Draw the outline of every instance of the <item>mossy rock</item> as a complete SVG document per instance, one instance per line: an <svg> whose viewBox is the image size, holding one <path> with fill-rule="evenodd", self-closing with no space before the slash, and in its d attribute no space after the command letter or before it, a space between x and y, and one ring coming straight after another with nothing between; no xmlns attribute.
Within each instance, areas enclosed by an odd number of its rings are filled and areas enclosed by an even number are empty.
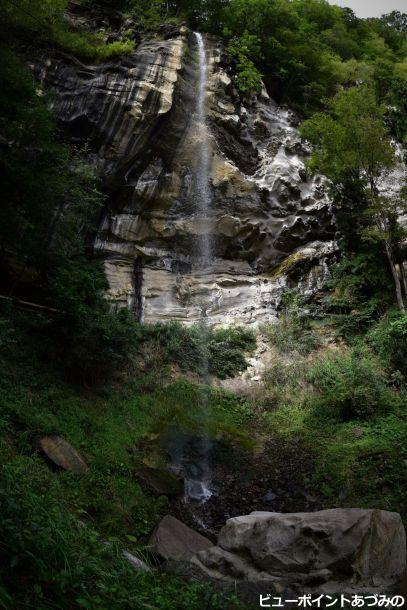
<svg viewBox="0 0 407 610"><path fill-rule="evenodd" d="M144 465L140 465L136 470L136 475L138 479L149 487L153 493L159 496L163 495L168 496L176 496L183 493L184 487L183 479L166 469L154 468Z"/></svg>

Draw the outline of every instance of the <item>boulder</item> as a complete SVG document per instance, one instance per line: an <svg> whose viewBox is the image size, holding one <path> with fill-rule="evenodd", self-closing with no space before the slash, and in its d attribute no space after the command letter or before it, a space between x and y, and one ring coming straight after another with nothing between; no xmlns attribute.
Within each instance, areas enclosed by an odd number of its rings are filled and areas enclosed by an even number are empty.
<svg viewBox="0 0 407 610"><path fill-rule="evenodd" d="M406 566L406 540L404 528L399 514L382 510L337 508L310 513L290 513L254 512L249 515L229 519L220 532L217 546L197 553L191 560L209 577L225 580L278 583L304 591L332 592L337 591L387 591L396 587Z"/></svg>
<svg viewBox="0 0 407 610"><path fill-rule="evenodd" d="M89 471L89 467L80 455L63 437L56 435L51 436L46 436L40 439L39 445L42 450L53 463L62 468L79 474L83 474Z"/></svg>
<svg viewBox="0 0 407 610"><path fill-rule="evenodd" d="M184 488L183 479L168 470L158 468L154 468L144 465L142 465L137 468L136 474L139 479L151 489L153 493L159 496L161 495L170 496L176 496L184 492Z"/></svg>
<svg viewBox="0 0 407 610"><path fill-rule="evenodd" d="M208 549L213 546L212 542L203 536L193 530L171 515L166 515L158 525L152 534L149 541L149 549L154 553L166 560L171 560L188 561L194 554Z"/></svg>
<svg viewBox="0 0 407 610"><path fill-rule="evenodd" d="M402 575L401 578L399 593L403 596L406 601L407 599L407 567L406 569Z"/></svg>

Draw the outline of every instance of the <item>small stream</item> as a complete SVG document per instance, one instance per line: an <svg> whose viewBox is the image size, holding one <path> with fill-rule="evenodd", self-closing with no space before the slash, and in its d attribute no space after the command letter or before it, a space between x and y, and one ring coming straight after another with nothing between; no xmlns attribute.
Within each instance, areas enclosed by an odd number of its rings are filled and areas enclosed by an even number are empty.
<svg viewBox="0 0 407 610"><path fill-rule="evenodd" d="M172 470L184 477L184 498L186 502L196 503L200 504L210 499L213 493L211 486L211 457L212 441L206 433L205 421L208 417L208 392L203 392L200 404L191 405L191 409L201 409L200 417L202 424L202 436L198 436L183 430L172 430L170 434L167 449L172 461ZM196 152L195 171L192 194L192 200L195 216L202 221L202 226L208 227L210 223L206 222L210 215L212 199L210 187L211 155L209 140L209 132L206 119L206 95L208 79L208 61L204 38L201 33L193 33L196 44L197 52L197 82L194 113L194 133L196 140ZM205 273L213 267L213 255L212 238L209 229L196 236L197 244L196 251L193 255L195 266ZM203 294L201 306L201 318L202 332L205 332L207 321L206 313L208 305ZM207 360L202 375L202 380L205 385L210 386L209 366Z"/></svg>

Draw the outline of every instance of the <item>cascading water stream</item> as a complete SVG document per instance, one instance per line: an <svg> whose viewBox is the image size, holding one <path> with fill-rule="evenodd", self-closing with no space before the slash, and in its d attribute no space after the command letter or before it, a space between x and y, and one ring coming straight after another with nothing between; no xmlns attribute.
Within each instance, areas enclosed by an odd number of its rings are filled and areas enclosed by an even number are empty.
<svg viewBox="0 0 407 610"><path fill-rule="evenodd" d="M211 158L208 128L206 122L206 93L208 78L208 62L203 36L199 33L194 33L197 46L198 66L197 92L194 111L194 136L196 140L196 156L192 198L194 206L194 212L198 220L199 229L197 239L196 249L193 256L196 269L204 274L211 268L213 259L212 244L210 229L211 194L209 182ZM210 462L211 442L206 434L208 403L208 391L203 388L199 405L191 405L191 408L199 409L199 415L203 432L199 437L178 431L170 441L169 452L176 470L184 475L186 501L204 502L211 497L212 493L210 489ZM202 353L202 375L206 388L210 383L207 353L205 344ZM206 315L208 306L204 296L201 305L201 324L204 341L207 330L206 326L207 322Z"/></svg>
<svg viewBox="0 0 407 610"><path fill-rule="evenodd" d="M193 193L197 213L202 221L202 228L198 243L198 251L202 267L205 269L211 265L212 259L212 255L211 238L209 228L209 216L211 200L211 195L209 185L210 163L210 159L209 136L206 121L206 108L205 104L208 75L208 65L205 47L203 38L200 33L194 33L197 42L198 50L198 55L199 77L195 111L196 131L198 139L198 158L196 167L194 195Z"/></svg>
<svg viewBox="0 0 407 610"><path fill-rule="evenodd" d="M197 160L196 165L193 197L197 216L201 219L201 230L198 237L197 250L197 266L205 273L211 268L213 256L209 221L211 204L210 177L210 167L211 159L209 141L209 134L206 121L206 94L208 78L208 62L203 36L195 31L194 36L197 42L198 54L198 84L195 111L195 127L197 139ZM203 436L192 443L196 462L192 465L198 470L199 476L185 477L185 495L187 500L206 501L212 494L209 487L210 477L210 463L209 458L211 446L210 440ZM200 407L204 426L207 417L208 401L207 391L203 391ZM203 377L206 385L209 386L209 368L205 347L202 355L203 365ZM207 305L203 300L201 307L201 317L202 333L206 334L206 319Z"/></svg>

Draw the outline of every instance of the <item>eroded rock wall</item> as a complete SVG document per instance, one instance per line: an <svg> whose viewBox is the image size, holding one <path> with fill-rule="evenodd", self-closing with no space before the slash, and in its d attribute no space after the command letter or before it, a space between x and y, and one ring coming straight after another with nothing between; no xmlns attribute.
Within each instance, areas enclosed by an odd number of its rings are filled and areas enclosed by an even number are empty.
<svg viewBox="0 0 407 610"><path fill-rule="evenodd" d="M305 292L311 292L320 285L327 273L327 262L335 250L335 227L323 179L309 179L303 165L309 151L298 135L295 115L285 108L278 107L264 92L243 102L233 86L233 68L218 40L206 38L209 67L207 102L211 156L210 171L211 207L207 219L197 213L193 186L200 143L193 112L198 79L196 41L185 28L169 31L164 38L144 41L131 56L120 61L97 66L70 65L60 60L48 61L38 76L56 92L54 105L57 115L72 138L87 142L90 158L103 176L109 199L93 246L104 261L112 298L136 311L145 322L173 319L189 323L206 316L212 324L238 323L257 324L275 319L283 290L298 286ZM203 233L210 233L213 261L209 267L198 256L197 242Z"/></svg>

